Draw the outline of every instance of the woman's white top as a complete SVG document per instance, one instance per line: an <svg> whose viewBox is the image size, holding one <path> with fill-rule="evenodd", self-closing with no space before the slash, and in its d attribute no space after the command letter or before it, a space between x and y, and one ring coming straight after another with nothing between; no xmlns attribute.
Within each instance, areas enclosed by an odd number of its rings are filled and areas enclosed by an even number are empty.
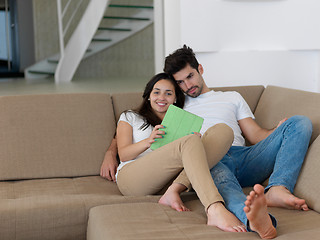
<svg viewBox="0 0 320 240"><path fill-rule="evenodd" d="M154 127L150 125L144 130L140 128L145 122L143 118L138 114L134 112L130 111L123 113L120 116L118 123L118 125L120 121L126 122L132 126L132 142L133 144L141 141L149 137L152 132ZM125 165L132 162L137 159L143 156L152 151L149 147L148 149L143 152L134 159L124 162L119 161L121 162L120 163L117 169L116 178L120 169Z"/></svg>

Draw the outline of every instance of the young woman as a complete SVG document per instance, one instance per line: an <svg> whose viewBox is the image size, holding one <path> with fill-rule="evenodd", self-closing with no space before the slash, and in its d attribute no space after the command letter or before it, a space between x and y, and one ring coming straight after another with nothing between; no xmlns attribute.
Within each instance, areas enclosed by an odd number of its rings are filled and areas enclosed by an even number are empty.
<svg viewBox="0 0 320 240"><path fill-rule="evenodd" d="M117 142L120 161L116 176L118 187L123 195L146 195L157 194L166 186L172 183L158 203L168 205L179 211L186 211L188 210L181 201L179 194L192 186L204 206L207 213L209 225L216 225L216 220L212 213L215 204L221 204L223 201L212 179L209 169L213 167L226 153L230 147L233 141L233 131L226 124L217 124L211 128L201 137L199 133L188 135L170 143L153 151L150 148L151 144L159 138L165 138L165 126L160 125L170 104L173 104L182 108L184 104L184 95L175 81L168 74L162 73L153 77L147 84L143 96L143 101L139 109L135 111L125 111L120 117L117 129Z"/></svg>

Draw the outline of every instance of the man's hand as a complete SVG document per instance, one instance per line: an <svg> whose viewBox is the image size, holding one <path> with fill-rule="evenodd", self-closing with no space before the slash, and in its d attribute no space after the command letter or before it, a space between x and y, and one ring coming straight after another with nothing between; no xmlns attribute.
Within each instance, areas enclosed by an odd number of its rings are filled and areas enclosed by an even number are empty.
<svg viewBox="0 0 320 240"><path fill-rule="evenodd" d="M277 128L283 123L287 120L289 119L285 118L283 119L278 123Z"/></svg>
<svg viewBox="0 0 320 240"><path fill-rule="evenodd" d="M110 181L116 182L115 173L116 175L118 165L117 154L117 142L116 138L114 138L111 143L107 151L106 152L103 163L102 163L100 171L100 176L109 180Z"/></svg>
<svg viewBox="0 0 320 240"><path fill-rule="evenodd" d="M100 172L100 176L109 180L110 181L116 182L115 174L116 174L117 169L118 165L118 161L117 159L111 152L107 151L103 162L101 166Z"/></svg>

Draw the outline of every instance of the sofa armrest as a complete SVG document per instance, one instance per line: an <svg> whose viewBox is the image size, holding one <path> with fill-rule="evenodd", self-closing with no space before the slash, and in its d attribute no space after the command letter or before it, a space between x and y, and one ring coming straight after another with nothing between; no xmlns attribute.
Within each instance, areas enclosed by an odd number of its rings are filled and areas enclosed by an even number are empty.
<svg viewBox="0 0 320 240"><path fill-rule="evenodd" d="M294 194L299 197L305 199L309 207L320 213L320 155L320 136L318 136L314 142L310 146L308 151L297 182L295 187Z"/></svg>

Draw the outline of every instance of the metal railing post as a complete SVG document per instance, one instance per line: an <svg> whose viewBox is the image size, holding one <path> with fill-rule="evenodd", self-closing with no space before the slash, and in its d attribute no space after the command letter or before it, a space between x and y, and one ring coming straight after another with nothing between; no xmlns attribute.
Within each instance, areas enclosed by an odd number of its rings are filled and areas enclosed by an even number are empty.
<svg viewBox="0 0 320 240"><path fill-rule="evenodd" d="M61 5L61 0L57 0L57 6L58 22L58 27L59 37L60 53L60 57L61 59L64 55L64 41L63 24L63 19Z"/></svg>
<svg viewBox="0 0 320 240"><path fill-rule="evenodd" d="M11 68L11 48L10 39L9 22L9 16L8 11L9 13L8 6L8 0L5 0L5 7L6 23L6 40L7 48L7 52L8 62L7 60L8 65L8 69L10 72Z"/></svg>

